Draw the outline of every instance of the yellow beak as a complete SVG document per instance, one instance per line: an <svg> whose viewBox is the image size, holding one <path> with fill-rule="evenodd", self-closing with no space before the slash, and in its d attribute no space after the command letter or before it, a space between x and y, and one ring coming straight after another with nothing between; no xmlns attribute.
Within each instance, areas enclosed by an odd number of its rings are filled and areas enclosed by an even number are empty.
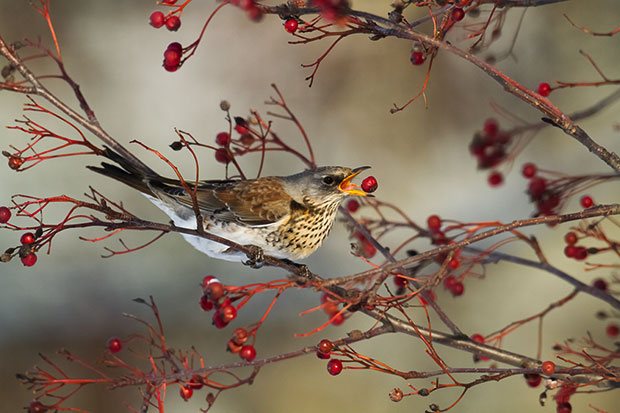
<svg viewBox="0 0 620 413"><path fill-rule="evenodd" d="M368 193L358 188L360 188L359 186L351 182L355 177L365 170L371 168L368 166L364 166L353 169L353 173L346 177L338 186L339 190L345 193L350 195L365 196L373 196Z"/></svg>

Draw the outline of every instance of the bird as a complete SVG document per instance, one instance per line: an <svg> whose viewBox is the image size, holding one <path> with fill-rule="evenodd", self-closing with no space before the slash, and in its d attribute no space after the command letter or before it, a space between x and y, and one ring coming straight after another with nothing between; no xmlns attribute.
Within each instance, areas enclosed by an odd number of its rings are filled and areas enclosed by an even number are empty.
<svg viewBox="0 0 620 413"><path fill-rule="evenodd" d="M340 203L348 196L372 196L351 181L370 166L354 168L335 166L324 166L310 169L288 176L270 176L253 179L209 180L199 181L196 186L196 198L204 231L227 239L243 246L251 246L259 249L259 257L263 254L293 262L307 257L319 248L332 228ZM197 222L192 199L180 180L162 177L149 168L144 168L108 149L105 156L118 165L103 162L98 166L87 166L90 170L121 182L141 192L155 205L169 216L177 227L196 229ZM247 262L248 255L236 249L201 236L182 234L186 241L198 250L211 257L231 261ZM188 181L187 185L193 189L196 184Z"/></svg>

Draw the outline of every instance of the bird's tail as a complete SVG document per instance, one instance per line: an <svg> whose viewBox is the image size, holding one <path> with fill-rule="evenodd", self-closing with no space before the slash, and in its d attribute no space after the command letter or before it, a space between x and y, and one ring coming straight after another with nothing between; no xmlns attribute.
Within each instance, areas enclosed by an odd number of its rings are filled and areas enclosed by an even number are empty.
<svg viewBox="0 0 620 413"><path fill-rule="evenodd" d="M88 169L121 182L143 193L154 196L153 190L151 186L151 181L161 179L154 171L147 167L143 167L141 162L137 165L130 160L126 159L122 156L106 147L104 156L118 165L102 162L100 166L87 166Z"/></svg>

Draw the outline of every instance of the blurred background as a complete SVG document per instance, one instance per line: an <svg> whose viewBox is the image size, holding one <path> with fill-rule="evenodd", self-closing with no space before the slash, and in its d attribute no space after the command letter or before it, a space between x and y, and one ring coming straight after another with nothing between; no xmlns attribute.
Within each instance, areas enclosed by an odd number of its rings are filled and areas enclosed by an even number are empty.
<svg viewBox="0 0 620 413"><path fill-rule="evenodd" d="M461 59L441 52L434 64L425 102L421 99L399 114L388 113L393 103L402 104L419 92L427 69L409 64L410 42L392 39L370 42L365 35L344 39L321 64L312 89L304 79L311 72L299 65L312 63L330 44L325 42L294 46L277 16L268 16L259 24L252 23L241 10L226 6L213 20L195 56L177 73L167 73L161 68L162 54L169 42L192 43L216 4L212 1L194 2L184 12L178 33L148 26L148 16L158 7L148 0L69 1L53 0L52 15L66 67L82 89L104 128L124 145L134 138L161 150L190 175L194 164L186 153L168 150L178 128L209 144L228 127L218 103L228 99L235 115L246 116L250 107L265 114L271 83L276 83L309 134L319 165L370 165L379 182L377 196L402 208L413 219L423 224L430 213L461 221L511 221L532 215L519 167L526 162L572 174L611 171L578 143L554 128L545 128L521 154L501 187L492 189L467 150L470 139L488 117L496 117L504 129L518 125L494 112L496 105L529 122L537 122L541 114L503 91L495 82ZM234 263L215 261L194 250L177 235L170 235L140 251L103 260L104 247L120 248L117 238L98 243L81 242L77 236L102 236L101 232L66 232L56 238L50 255L40 254L36 266L27 269L17 260L0 266L0 398L3 412L19 412L33 397L13 376L42 364L38 352L63 360L53 352L62 347L95 363L110 336L124 337L142 331L141 326L121 315L126 312L151 320L148 308L132 302L132 298L155 296L171 347L187 349L194 344L209 363L235 362L239 357L224 350L233 328L254 322L272 301L270 293L253 299L228 329L216 330L198 304L202 276L213 274L232 286L283 278L284 272L268 268L256 271ZM214 408L215 412L424 411L431 402L446 408L459 393L449 390L392 404L387 395L393 387L408 387L402 379L369 371L345 370L339 377L328 376L324 362L311 355L264 367L253 385L222 393ZM594 30L607 31L617 27L620 5L616 0L596 0L589 2L569 2L527 10L511 56L496 65L507 74L533 90L541 81L598 81L598 75L578 50L586 50L609 77L618 78L620 37L591 37L570 26L561 13ZM487 334L511 322L536 313L570 292L572 288L546 273L504 264L488 267L485 279L467 279L463 296L455 299L441 288L437 290L438 302L465 332ZM8 204L12 194L81 196L92 186L144 218L167 222L167 218L137 192L83 168L99 160L80 157L46 162L22 174L3 168L0 204ZM292 335L310 331L327 320L321 311L300 318L297 314L318 304L319 295L310 291L286 291L257 335L258 358L284 352L373 326L372 320L356 314L340 327L331 327L304 340ZM589 333L609 347L613 341L605 336L605 324L593 315L607 306L587 296L581 295L544 319L543 359L553 358L552 344ZM472 388L454 411L556 411L552 400L543 409L537 401L542 388L529 389L521 376ZM354 345L356 350L401 370L436 369L418 339L393 335ZM311 270L327 277L346 275L369 267L349 253L348 232L338 223L322 249L305 261ZM0 0L0 35L9 42L28 37L53 46L44 21L25 1ZM597 277L609 277L610 271L583 272L583 266L563 257L563 237L569 225L523 229L525 234L537 236L551 263L588 283ZM139 406L141 396L135 387L109 391L102 386L81 391L70 406L96 412L127 411L125 405ZM580 123L598 143L619 152L618 103ZM550 99L567 113L588 107L614 90L610 87L554 91ZM537 325L527 325L505 339L504 348L536 357ZM592 411L587 404L617 412L618 393L573 396L573 412ZM510 47L522 11L510 10L499 41L482 56L499 55ZM3 92L0 96L0 125L13 125L26 96ZM205 406L203 390L184 403L173 386L168 395L167 412L191 412ZM276 156L266 165L265 174L290 174L303 168L296 159ZM207 150L201 155L201 178L222 178L225 170ZM448 40L463 46L473 24L489 17L486 8L476 20L466 17ZM606 185L587 191L598 203L618 203L618 186ZM273 128L301 151L304 143L293 125L278 120ZM450 366L471 366L471 355L436 347ZM353 7L384 15L389 11L389 1L354 0ZM1 137L2 149L24 146L25 135L4 128ZM172 175L165 165L143 149L129 147L162 174ZM0 250L19 244L20 233L0 230ZM55 79L46 84L73 105L71 92ZM133 246L150 239L149 234L127 234L122 239ZM534 259L532 252L512 243L504 251ZM408 10L409 21L424 15L422 10ZM257 158L244 163L248 171L256 171ZM566 211L579 210L577 198L567 204ZM410 383L417 388L431 386L429 380ZM39 74L52 69L49 64L38 64ZM68 368L80 378L86 371Z"/></svg>

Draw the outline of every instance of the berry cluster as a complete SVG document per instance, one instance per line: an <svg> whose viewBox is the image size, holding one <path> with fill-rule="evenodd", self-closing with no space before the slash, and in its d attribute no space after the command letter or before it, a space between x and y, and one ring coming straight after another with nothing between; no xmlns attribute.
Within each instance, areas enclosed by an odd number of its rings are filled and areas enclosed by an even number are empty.
<svg viewBox="0 0 620 413"><path fill-rule="evenodd" d="M484 170L490 169L495 167L507 159L508 151L508 147L511 142L512 135L505 131L500 130L499 126L496 120L492 119L487 119L484 124L482 131L475 134L469 146L470 153L477 158L478 168ZM494 171L489 176L488 181L491 186L497 186L503 183L503 177L500 172Z"/></svg>
<svg viewBox="0 0 620 413"><path fill-rule="evenodd" d="M358 241L357 246L357 253L365 258L369 259L373 258L376 254L377 250L374 244L373 244L361 233L357 231L353 232L353 237Z"/></svg>
<svg viewBox="0 0 620 413"><path fill-rule="evenodd" d="M543 215L544 216L555 215L560 209L562 200L560 192L550 185L547 179L537 174L539 172L535 164L531 163L525 163L522 168L522 175L529 180L528 188L527 192L530 198L530 201L536 204L537 210L535 216Z"/></svg>
<svg viewBox="0 0 620 413"><path fill-rule="evenodd" d="M163 66L166 71L173 72L179 69L182 62L183 48L181 44L177 42L173 42L168 45L164 53L164 57Z"/></svg>
<svg viewBox="0 0 620 413"><path fill-rule="evenodd" d="M219 280L213 276L205 276L202 285L203 291L203 295L200 300L200 306L205 311L210 311L215 309L213 316L213 324L218 328L224 328L237 317L237 308L232 305L231 299L227 297L227 291L223 284L219 282Z"/></svg>
<svg viewBox="0 0 620 413"><path fill-rule="evenodd" d="M319 359L329 359L331 360L327 363L327 369L329 373L334 376L340 374L343 369L343 365L341 360L337 359L331 359L331 355L334 348L333 343L327 339L323 339L318 343L316 350L316 354Z"/></svg>
<svg viewBox="0 0 620 413"><path fill-rule="evenodd" d="M246 344L251 335L245 328L237 328L234 332L233 337L228 341L227 346L228 351L233 352L231 353L239 354L240 358L250 362L254 360L256 356L256 351L253 345Z"/></svg>
<svg viewBox="0 0 620 413"><path fill-rule="evenodd" d="M37 256L35 253L36 247L35 243L42 234L42 230L39 228L35 233L27 232L21 235L20 240L20 246L16 247L8 248L4 253L0 255L0 261L5 262L9 262L14 256L19 255L21 261L24 266L30 267L35 265L37 261ZM1 205L0 210L0 224L6 224L11 219L12 214L9 208Z"/></svg>
<svg viewBox="0 0 620 413"><path fill-rule="evenodd" d="M567 245L564 250L565 257L572 258L576 260L581 261L585 260L588 256L589 252L587 248L582 246L577 246L578 238L577 234L572 231L565 234L564 239Z"/></svg>
<svg viewBox="0 0 620 413"><path fill-rule="evenodd" d="M169 15L165 15L160 11L156 11L151 14L149 19L151 25L155 28L160 28L165 25L168 30L172 31L176 31L180 28L181 24L181 20L178 16L173 14Z"/></svg>

